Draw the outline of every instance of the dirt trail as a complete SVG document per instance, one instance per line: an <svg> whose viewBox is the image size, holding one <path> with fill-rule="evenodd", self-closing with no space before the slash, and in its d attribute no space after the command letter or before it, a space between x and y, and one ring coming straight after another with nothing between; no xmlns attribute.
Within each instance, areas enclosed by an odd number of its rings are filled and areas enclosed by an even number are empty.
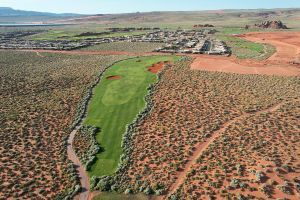
<svg viewBox="0 0 300 200"><path fill-rule="evenodd" d="M73 141L76 133L80 128L80 126L78 126L72 131L68 139L67 151L68 157L73 163L75 165L78 176L79 176L82 189L82 192L73 198L76 200L86 200L91 199L90 197L91 195L90 190L89 177L84 167L81 163L79 159L75 153L73 146Z"/></svg>
<svg viewBox="0 0 300 200"><path fill-rule="evenodd" d="M273 112L279 109L284 103L281 103L266 109L253 113L246 113L227 122L228 123L223 124L222 128L217 131L213 132L211 136L206 142L198 144L198 146L196 146L196 149L193 154L190 158L185 167L183 171L179 172L177 177L178 177L176 181L172 186L169 193L168 194L165 199L168 199L171 195L175 193L178 188L183 184L189 171L191 171L194 164L196 164L197 159L201 156L204 151L208 148L210 144L212 144L215 140L217 138L231 125L240 120L246 117L253 115L258 115L263 113L272 112Z"/></svg>

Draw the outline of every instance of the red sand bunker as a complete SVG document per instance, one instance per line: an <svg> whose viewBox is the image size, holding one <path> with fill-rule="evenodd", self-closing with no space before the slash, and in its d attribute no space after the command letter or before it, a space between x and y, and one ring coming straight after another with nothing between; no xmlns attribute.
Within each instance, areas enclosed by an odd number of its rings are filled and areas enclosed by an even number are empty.
<svg viewBox="0 0 300 200"><path fill-rule="evenodd" d="M123 78L120 76L110 76L105 78L108 80L117 80Z"/></svg>
<svg viewBox="0 0 300 200"><path fill-rule="evenodd" d="M267 43L272 45L276 47L276 53L266 60L262 61L250 60L251 59L240 60L234 57L206 56L205 55L195 56L195 59L191 66L191 69L196 69L200 70L213 71L233 73L244 74L263 74L268 75L291 76L300 76L300 68L298 64L297 64L300 58L300 32L275 32L271 33L250 33L241 35L238 37L251 41L261 43Z"/></svg>
<svg viewBox="0 0 300 200"><path fill-rule="evenodd" d="M149 71L156 74L163 68L165 64L170 64L170 61L163 61L165 62L160 62L156 64L154 64L150 67L148 68L148 72Z"/></svg>

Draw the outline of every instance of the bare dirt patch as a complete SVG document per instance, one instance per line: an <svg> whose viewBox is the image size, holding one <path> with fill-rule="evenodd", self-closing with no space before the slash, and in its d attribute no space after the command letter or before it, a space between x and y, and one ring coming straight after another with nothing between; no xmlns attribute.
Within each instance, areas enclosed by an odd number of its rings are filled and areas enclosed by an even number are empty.
<svg viewBox="0 0 300 200"><path fill-rule="evenodd" d="M241 35L238 37L254 42L263 43L267 43L272 45L276 47L276 53L269 58L265 60L261 61L252 60L248 59L240 60L234 57L205 56L206 55L195 56L195 59L191 66L192 69L233 73L244 74L260 74L269 75L292 76L300 76L300 69L298 66L297 62L300 58L300 32L275 32L273 33L249 33Z"/></svg>
<svg viewBox="0 0 300 200"><path fill-rule="evenodd" d="M154 64L150 67L148 68L148 72L149 71L156 74L163 69L164 65L167 64L171 64L171 62L169 61L164 61L166 62L161 62Z"/></svg>
<svg viewBox="0 0 300 200"><path fill-rule="evenodd" d="M286 61L288 62L296 58L300 58L300 32L277 32L273 33L249 33L238 36L240 37L253 42L264 43L268 43L276 47L276 53L267 60L272 61L278 61L282 62Z"/></svg>
<svg viewBox="0 0 300 200"><path fill-rule="evenodd" d="M109 76L105 78L108 80L118 80L122 78L121 76Z"/></svg>
<svg viewBox="0 0 300 200"><path fill-rule="evenodd" d="M197 56L194 61L191 65L191 69L200 70L211 71L222 72L242 74L259 74L268 75L291 76L300 76L300 68L295 67L295 65L288 64L284 65L269 65L263 62L260 63L255 61L246 61L238 60L234 58L228 58L212 56Z"/></svg>
<svg viewBox="0 0 300 200"><path fill-rule="evenodd" d="M160 62L155 64L153 64L150 68L149 66L148 71L156 74L157 73L164 67L164 62Z"/></svg>

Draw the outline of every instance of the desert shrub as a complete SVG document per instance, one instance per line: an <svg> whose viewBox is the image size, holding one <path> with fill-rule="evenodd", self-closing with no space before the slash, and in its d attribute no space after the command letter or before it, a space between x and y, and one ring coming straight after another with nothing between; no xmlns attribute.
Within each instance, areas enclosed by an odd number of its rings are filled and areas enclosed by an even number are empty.
<svg viewBox="0 0 300 200"><path fill-rule="evenodd" d="M271 185L264 184L260 187L260 191L262 191L265 195L266 197L270 198L272 194L272 190L270 186Z"/></svg>
<svg viewBox="0 0 300 200"><path fill-rule="evenodd" d="M284 185L280 185L276 186L279 190L287 194L292 195L293 193L292 194L292 189L290 187L286 182Z"/></svg>
<svg viewBox="0 0 300 200"><path fill-rule="evenodd" d="M82 126L84 127L80 127L80 128L75 135L74 142L73 140L73 144L75 151L75 152L80 159L81 163L84 165L86 170L88 171L93 164L96 158L95 155L100 152L102 151L102 149L96 140L96 134L100 132L100 130L98 127L90 126Z"/></svg>
<svg viewBox="0 0 300 200"><path fill-rule="evenodd" d="M261 183L261 182L265 181L266 177L266 175L261 171L257 171L255 175L256 181Z"/></svg>
<svg viewBox="0 0 300 200"><path fill-rule="evenodd" d="M126 56L78 56L43 53L43 59L34 53L27 52L5 51L0 52L0 74L1 78L0 93L1 112L0 121L0 141L3 145L0 148L1 157L0 162L6 164L1 166L0 179L5 182L19 184L23 188L13 193L9 192L13 186L2 184L0 198L6 199L13 198L13 195L17 195L19 199L35 199L39 198L56 199L63 199L67 197L71 198L78 190L79 182L74 167L67 157L67 139L70 133L72 124L76 119L77 105L81 104L81 99L85 96L86 92L101 71L115 61L126 58ZM39 193L38 191L44 188L53 188L52 190ZM36 180L29 185L26 185L28 178ZM17 146L24 146L24 149L14 148Z"/></svg>

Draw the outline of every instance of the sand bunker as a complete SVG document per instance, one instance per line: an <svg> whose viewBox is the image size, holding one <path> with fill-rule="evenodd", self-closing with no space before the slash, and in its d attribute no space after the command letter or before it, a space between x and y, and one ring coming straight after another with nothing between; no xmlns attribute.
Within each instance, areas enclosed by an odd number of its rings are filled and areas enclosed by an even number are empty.
<svg viewBox="0 0 300 200"><path fill-rule="evenodd" d="M194 56L195 59L191 66L192 69L233 73L244 74L263 74L268 75L291 76L300 76L300 68L298 62L300 58L300 32L275 32L271 33L249 33L238 36L239 37L251 41L261 43L267 43L272 45L276 47L276 53L266 60L262 61L250 60L251 59L240 60L234 57L207 56L205 55Z"/></svg>
<svg viewBox="0 0 300 200"><path fill-rule="evenodd" d="M149 71L156 74L157 73L164 67L164 62L160 62L156 64L154 64L150 67L148 68L148 72Z"/></svg>
<svg viewBox="0 0 300 200"><path fill-rule="evenodd" d="M120 76L109 76L105 78L108 80L117 80L123 78Z"/></svg>

